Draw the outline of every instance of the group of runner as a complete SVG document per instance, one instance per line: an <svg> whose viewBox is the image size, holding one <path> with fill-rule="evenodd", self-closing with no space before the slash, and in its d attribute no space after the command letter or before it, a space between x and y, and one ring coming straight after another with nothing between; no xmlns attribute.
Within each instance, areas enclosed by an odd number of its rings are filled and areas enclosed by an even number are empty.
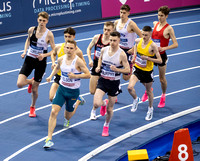
<svg viewBox="0 0 200 161"><path fill-rule="evenodd" d="M20 88L28 84L28 92L32 94L32 101L29 116L36 117L35 108L36 101L38 97L38 88L46 68L46 57L51 55L52 65L52 73L46 79L49 83L54 76L54 80L49 93L49 98L52 103L52 108L48 125L48 136L45 142L44 148L48 148L54 145L52 138L53 132L56 126L57 115L65 103L64 123L64 127L69 127L70 123L70 119L75 113L79 105L85 103L84 98L80 96L80 79L90 79L89 91L94 96L93 105L90 115L90 120L96 120L96 109L101 106L100 113L103 117L106 114L105 122L103 126L102 136L109 136L109 125L112 118L114 105L117 100L117 95L121 92L120 81L122 72L124 80L129 81L128 91L133 98L133 102L131 112L136 112L140 99L137 95L134 87L139 80L144 85L146 90L141 100L145 102L148 98L149 104L145 120L151 120L153 117L153 69L154 65L158 66L162 92L158 107L162 108L165 106L167 83L165 75L168 60L166 50L172 49L178 47L178 44L172 27L167 22L167 20L170 10L167 6L163 6L158 9L158 21L153 22L154 27L153 32L151 26L144 26L141 31L135 22L129 18L130 12L130 7L125 4L120 7L120 18L114 22L104 22L103 34L98 34L94 36L87 49L87 54L91 71L88 70L82 51L78 47L75 40L75 36L76 32L73 28L69 27L64 31L64 36L65 42L60 45L55 46L53 33L45 27L49 19L48 13L42 12L38 14L38 26L29 28L28 33L28 37L25 44L24 52L21 56L23 59L26 56L24 63L20 71L16 85ZM28 80L28 77L34 69L34 78ZM46 52L49 43L52 49L49 53ZM103 100L103 96L107 93L108 99ZM91 52L94 46L94 55L92 59ZM172 44L168 45L171 38ZM55 61L58 56L57 63Z"/></svg>

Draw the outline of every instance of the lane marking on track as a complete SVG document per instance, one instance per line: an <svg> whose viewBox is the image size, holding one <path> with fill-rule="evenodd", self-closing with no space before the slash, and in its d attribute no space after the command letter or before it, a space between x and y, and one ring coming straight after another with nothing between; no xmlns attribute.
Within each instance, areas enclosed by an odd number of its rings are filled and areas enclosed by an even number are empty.
<svg viewBox="0 0 200 161"><path fill-rule="evenodd" d="M2 121L0 121L0 125L7 122L15 119L25 115L29 114L29 111L25 112L21 114L11 117ZM192 67L179 70L170 72L167 72L166 75L174 74L177 73L186 71L200 68L200 66L194 66L196 67ZM52 105L50 104L43 106L36 109L36 111L38 111L46 108ZM81 96L85 96L90 95L89 91L88 93L81 94ZM128 82L126 83L121 84L121 86L129 85L128 84ZM154 78L158 77L160 75L155 75ZM4 95L7 94L6 92ZM45 85L47 83L46 81ZM16 90L15 92L17 92ZM8 94L10 94L9 92ZM1 94L0 96L2 96Z"/></svg>
<svg viewBox="0 0 200 161"><path fill-rule="evenodd" d="M91 23L84 25L71 26L74 28L78 28L92 26L102 24L106 22L107 21L100 21L102 22L95 23ZM197 11L200 10L200 8L196 8L194 9L189 9L177 11L173 11L169 13L172 14L173 14L185 12ZM147 18L155 16L157 16L157 12L156 14L153 14L140 16L133 17L135 16L130 16L131 19L137 19L144 18L148 17ZM17 38L27 36L27 34L24 34L20 35L14 36L2 38L1 37L0 41L5 40L7 40ZM58 29L50 30L54 32L66 29L64 28L60 28ZM117 20L115 19L111 19L111 21L113 20ZM64 25L67 26L69 25Z"/></svg>
<svg viewBox="0 0 200 161"><path fill-rule="evenodd" d="M200 110L200 106L198 106L184 111L171 115L159 120L153 122L145 125L130 132L132 134L129 136L129 132L127 135L127 133L108 142L109 143L104 144L91 152L84 157L88 158L90 157L90 158L104 150L113 145L125 139L126 138L132 136L147 129L158 125L171 120L185 115L196 111ZM8 157L4 159L4 161L8 161L33 146L43 141L48 137L46 136L22 148L14 153ZM58 130L59 131L53 133L53 137L54 136L61 133L62 132L87 122L91 120L90 119L86 119L84 120L79 122L75 124L70 126L68 129L64 129ZM196 85L198 86L194 86L180 90L179 90L166 94L166 96L169 96L175 94L193 89L198 88L200 87L200 85ZM119 111L121 110L132 106L132 104L125 106L114 110L114 112ZM160 98L160 96L156 96L158 97L154 97L154 99ZM80 161L86 161L88 159L84 160L83 160L82 157ZM97 117L101 117L101 115L97 115ZM138 103L142 103L141 101Z"/></svg>
<svg viewBox="0 0 200 161"><path fill-rule="evenodd" d="M200 21L192 21L188 22L181 23L175 24L170 25L172 26L178 26L192 24L196 23L200 23ZM25 50L19 50L21 51L9 52L11 53L0 54L0 57L5 56L16 54L21 53ZM92 38L88 38L76 40L78 42L91 40L93 37ZM57 43L59 44L55 44L58 45L63 43Z"/></svg>
<svg viewBox="0 0 200 161"><path fill-rule="evenodd" d="M149 129L156 126L160 125L164 123L178 118L191 113L198 111L200 111L200 106L197 106L192 108L175 114L165 117L164 118L153 122L145 125L133 130L126 133L106 143L95 149L78 160L79 161L87 161L87 160L92 158L103 151L120 142L137 134L141 132Z"/></svg>
<svg viewBox="0 0 200 161"><path fill-rule="evenodd" d="M2 72L1 71L0 76L6 74L18 71L21 69L19 68L17 69L12 70L8 71ZM195 34L197 35L191 35L177 38L178 41L178 39L181 40L179 39L191 38L200 36L200 34ZM200 49L196 49L192 50L183 52L180 52L180 56L182 53L193 52L200 51ZM47 65L52 64L52 62L47 62ZM82 55L85 57L88 55L86 54ZM177 54L179 54L178 52ZM170 56L169 54L168 56Z"/></svg>
<svg viewBox="0 0 200 161"><path fill-rule="evenodd" d="M0 97L15 93L20 91L27 90L27 87L25 87L20 89L19 89L7 92L0 94ZM200 51L200 49L195 50L187 51L183 52L174 54L167 55L170 57L171 56L175 56L184 54L193 52ZM196 66L194 67L188 68L180 70L177 71L180 71L189 70L197 68L199 68L200 66ZM48 82L44 82L39 84L41 85L40 86L48 84ZM156 76L155 76L153 77L158 77ZM0 74L1 76L1 72ZM52 80L51 82L53 82Z"/></svg>

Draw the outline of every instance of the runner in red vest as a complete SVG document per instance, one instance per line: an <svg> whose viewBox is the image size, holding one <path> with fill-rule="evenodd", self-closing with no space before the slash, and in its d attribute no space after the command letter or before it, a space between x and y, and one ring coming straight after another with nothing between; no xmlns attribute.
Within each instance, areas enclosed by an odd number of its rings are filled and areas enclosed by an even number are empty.
<svg viewBox="0 0 200 161"><path fill-rule="evenodd" d="M167 64L167 59L168 61L167 55L165 51L171 49L177 48L178 47L178 43L176 39L175 34L173 29L167 22L168 15L170 11L170 7L169 9L168 6L163 6L158 9L158 20L160 21L155 21L153 22L154 26L154 29L152 33L152 39L157 45L162 59L162 63L160 64L156 64L154 65L158 65L159 73L159 78L161 83L162 93L160 101L158 105L159 108L163 108L165 105L165 97L167 86L167 81L165 76ZM149 98L145 90L145 93L142 98L142 100L143 102L147 100ZM170 37L172 39L172 43L170 46L169 43Z"/></svg>

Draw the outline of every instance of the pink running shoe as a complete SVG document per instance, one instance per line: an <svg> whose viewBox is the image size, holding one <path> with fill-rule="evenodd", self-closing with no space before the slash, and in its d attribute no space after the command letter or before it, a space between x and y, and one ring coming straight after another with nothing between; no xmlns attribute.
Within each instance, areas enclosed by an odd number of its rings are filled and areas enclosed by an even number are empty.
<svg viewBox="0 0 200 161"><path fill-rule="evenodd" d="M141 101L144 102L148 99L148 95L146 91L145 91L144 95L142 97ZM153 88L150 89L153 91Z"/></svg>
<svg viewBox="0 0 200 161"><path fill-rule="evenodd" d="M105 106L101 106L100 113L103 117L104 116L106 112L107 108L106 110L108 102L108 99L106 99L103 101L107 103L106 104Z"/></svg>
<svg viewBox="0 0 200 161"><path fill-rule="evenodd" d="M165 99L166 99L165 95L162 95L160 99L160 101L158 105L158 108L163 108L165 105Z"/></svg>
<svg viewBox="0 0 200 161"><path fill-rule="evenodd" d="M32 84L29 84L28 87L28 93L31 93L32 91ZM31 78L34 79L34 78L35 77Z"/></svg>
<svg viewBox="0 0 200 161"><path fill-rule="evenodd" d="M36 117L35 109L36 108L31 106L30 109L29 117Z"/></svg>
<svg viewBox="0 0 200 161"><path fill-rule="evenodd" d="M119 102L118 101L118 99L116 97L115 103Z"/></svg>
<svg viewBox="0 0 200 161"><path fill-rule="evenodd" d="M109 131L109 127L104 126L103 129L102 136L106 137L109 136L109 132L107 131Z"/></svg>

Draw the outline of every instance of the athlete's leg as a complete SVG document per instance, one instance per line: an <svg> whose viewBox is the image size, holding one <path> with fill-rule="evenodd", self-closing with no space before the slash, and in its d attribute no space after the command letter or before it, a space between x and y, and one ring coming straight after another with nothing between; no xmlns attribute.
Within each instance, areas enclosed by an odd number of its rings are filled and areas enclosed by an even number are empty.
<svg viewBox="0 0 200 161"><path fill-rule="evenodd" d="M53 83L50 89L49 94L49 100L52 102L57 90L59 86L60 85L54 82Z"/></svg>
<svg viewBox="0 0 200 161"><path fill-rule="evenodd" d="M133 76L132 74L129 81L128 90L128 91L133 98L134 99L138 98L137 97L136 92L134 88L135 84L138 82L138 78L133 74Z"/></svg>
<svg viewBox="0 0 200 161"><path fill-rule="evenodd" d="M105 123L109 124L112 118L113 114L113 107L115 103L115 101L117 97L117 96L112 97L114 96L108 96L108 100L107 111L106 119Z"/></svg>
<svg viewBox="0 0 200 161"><path fill-rule="evenodd" d="M151 83L145 83L146 91L148 96L149 106L149 107L153 107L153 97L154 97L152 89L151 89L153 82L149 82Z"/></svg>
<svg viewBox="0 0 200 161"><path fill-rule="evenodd" d="M27 77L23 74L19 74L18 78L17 83L18 88L21 88L29 84L32 84L33 80L34 79L27 79Z"/></svg>
<svg viewBox="0 0 200 161"><path fill-rule="evenodd" d="M32 100L31 107L35 107L36 101L38 97L38 89L40 82L35 82L37 81L33 80L32 87Z"/></svg>
<svg viewBox="0 0 200 161"><path fill-rule="evenodd" d="M51 141L52 139L52 135L55 128L56 127L57 117L58 114L61 109L62 108L58 105L53 104L52 107L51 113L49 118L48 129L48 137Z"/></svg>
<svg viewBox="0 0 200 161"><path fill-rule="evenodd" d="M162 93L165 94L166 94L167 86L167 82L165 74L166 73L166 69L167 65L163 65L165 66L158 66L159 72L159 78L161 83Z"/></svg>
<svg viewBox="0 0 200 161"><path fill-rule="evenodd" d="M97 85L99 77L100 76L91 75L90 82L90 84L89 89L91 94L94 95L96 90Z"/></svg>

